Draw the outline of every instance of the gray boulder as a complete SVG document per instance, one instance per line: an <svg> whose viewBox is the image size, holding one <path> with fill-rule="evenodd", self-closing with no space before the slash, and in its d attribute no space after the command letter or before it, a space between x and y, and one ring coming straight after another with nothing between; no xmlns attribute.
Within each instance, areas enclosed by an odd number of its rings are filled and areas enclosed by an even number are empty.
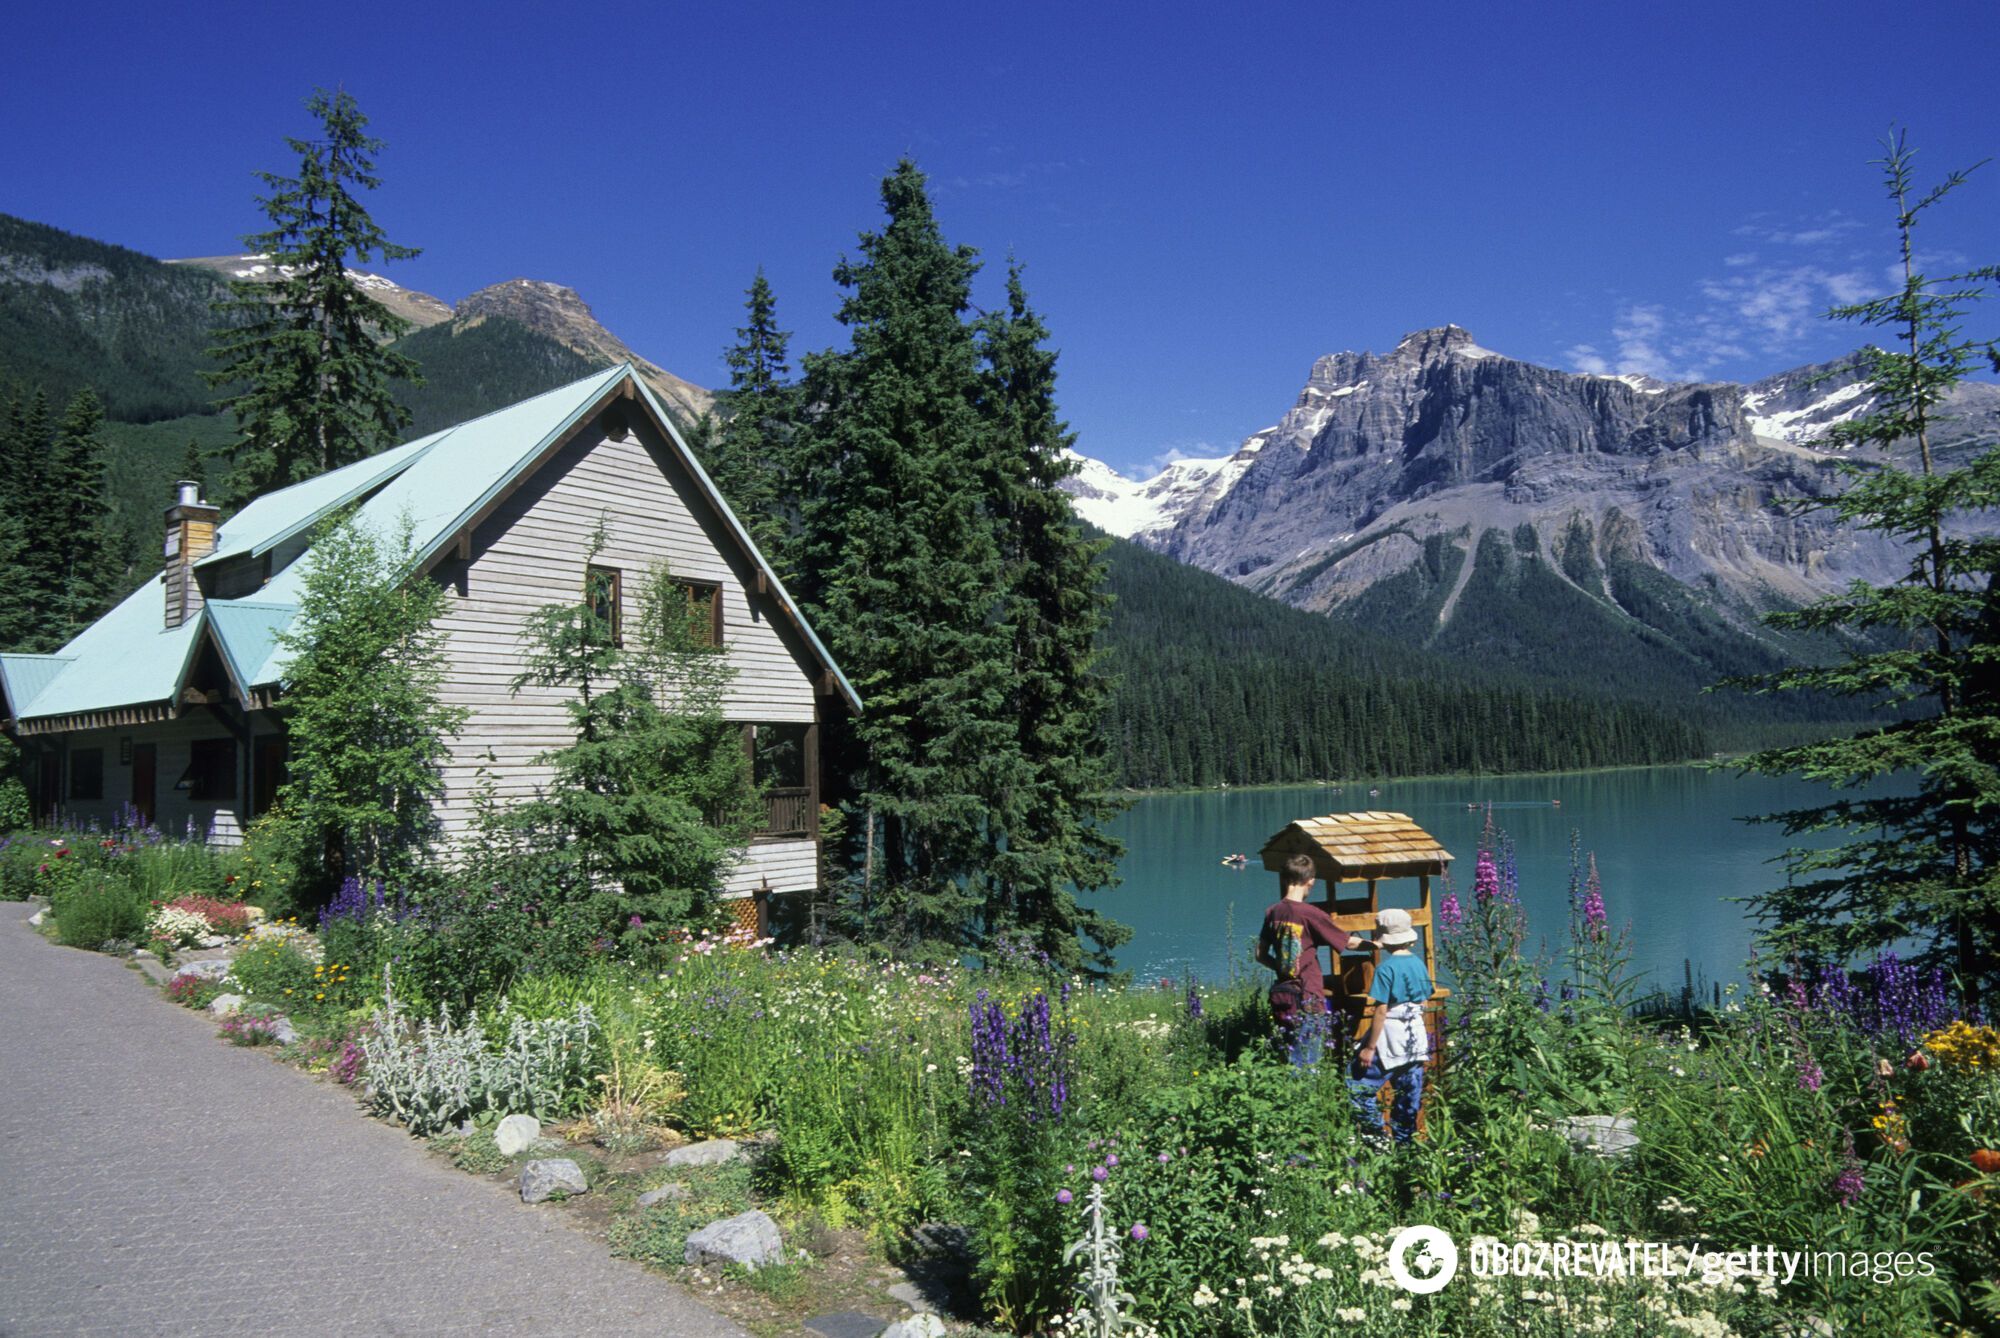
<svg viewBox="0 0 2000 1338"><path fill-rule="evenodd" d="M715 1139L678 1148L667 1154L663 1164L669 1167L712 1166L726 1163L740 1158L743 1154L741 1146L735 1139Z"/></svg>
<svg viewBox="0 0 2000 1338"><path fill-rule="evenodd" d="M525 1151L534 1150L541 1139L541 1126L539 1120L532 1115L522 1114L510 1114L500 1121L494 1133L494 1142L501 1155L512 1156Z"/></svg>
<svg viewBox="0 0 2000 1338"><path fill-rule="evenodd" d="M1630 1116L1587 1115L1558 1119L1553 1127L1574 1146L1610 1158L1620 1158L1627 1155L1639 1145L1635 1120Z"/></svg>
<svg viewBox="0 0 2000 1338"><path fill-rule="evenodd" d="M776 1223L765 1212L753 1209L732 1217L713 1222L688 1236L685 1247L685 1262L691 1265L710 1263L736 1263L752 1271L764 1265L780 1263L783 1259L782 1239Z"/></svg>
<svg viewBox="0 0 2000 1338"><path fill-rule="evenodd" d="M641 1208L651 1208L667 1202L686 1200L690 1194L689 1186L681 1182L670 1182L639 1195L637 1202Z"/></svg>
<svg viewBox="0 0 2000 1338"><path fill-rule="evenodd" d="M229 960L219 958L185 962L179 968L179 974L192 975L210 980L220 980L228 974L231 964Z"/></svg>
<svg viewBox="0 0 2000 1338"><path fill-rule="evenodd" d="M574 1195L588 1192L588 1186L582 1171L574 1160L563 1158L530 1161L523 1168L519 1179L521 1197L524 1202L532 1204L543 1202L558 1193Z"/></svg>
<svg viewBox="0 0 2000 1338"><path fill-rule="evenodd" d="M229 1017L240 1011L246 1000L243 995L232 993L225 993L214 998L208 1006L208 1011L218 1017Z"/></svg>
<svg viewBox="0 0 2000 1338"><path fill-rule="evenodd" d="M270 1019L272 1036L279 1045L291 1045L297 1043L298 1035L289 1018L284 1016L277 1016Z"/></svg>

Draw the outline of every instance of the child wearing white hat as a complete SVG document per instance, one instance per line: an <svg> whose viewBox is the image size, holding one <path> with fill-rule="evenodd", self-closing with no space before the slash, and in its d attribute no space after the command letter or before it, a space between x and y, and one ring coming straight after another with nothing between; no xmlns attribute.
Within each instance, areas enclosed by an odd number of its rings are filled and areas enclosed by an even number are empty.
<svg viewBox="0 0 2000 1338"><path fill-rule="evenodd" d="M1432 994L1432 982L1424 963L1410 951L1417 938L1408 910L1388 907L1377 914L1377 931L1372 941L1385 952L1375 967L1369 993L1371 1002L1358 1031L1360 1050L1347 1083L1366 1142L1382 1142L1378 1098L1384 1084L1394 1087L1390 1125L1398 1146L1414 1139L1423 1090L1424 1068L1430 1049L1422 1010Z"/></svg>

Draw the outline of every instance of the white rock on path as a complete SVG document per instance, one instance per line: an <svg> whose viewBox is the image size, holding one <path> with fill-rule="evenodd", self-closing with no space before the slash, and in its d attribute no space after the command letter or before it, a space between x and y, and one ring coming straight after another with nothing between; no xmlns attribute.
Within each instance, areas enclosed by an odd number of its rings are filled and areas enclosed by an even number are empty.
<svg viewBox="0 0 2000 1338"><path fill-rule="evenodd" d="M783 1262L782 1237L774 1220L761 1210L752 1209L732 1217L713 1222L686 1237L684 1259L687 1264L694 1265L711 1262L733 1262L753 1271L761 1266Z"/></svg>
<svg viewBox="0 0 2000 1338"><path fill-rule="evenodd" d="M534 1148L541 1137L541 1127L537 1118L524 1114L510 1114L500 1121L494 1135L494 1143L502 1155L511 1156Z"/></svg>

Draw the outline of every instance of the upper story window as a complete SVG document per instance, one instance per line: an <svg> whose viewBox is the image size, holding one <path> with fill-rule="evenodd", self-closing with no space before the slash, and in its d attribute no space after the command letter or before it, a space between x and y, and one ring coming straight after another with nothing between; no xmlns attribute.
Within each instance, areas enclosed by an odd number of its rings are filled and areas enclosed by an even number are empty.
<svg viewBox="0 0 2000 1338"><path fill-rule="evenodd" d="M611 646L622 646L622 579L618 569L592 565L586 567L584 594L586 607L591 616L594 632L607 638Z"/></svg>
<svg viewBox="0 0 2000 1338"><path fill-rule="evenodd" d="M667 584L668 614L683 608L691 640L697 645L720 646L724 641L723 610L720 585L714 583L672 579Z"/></svg>

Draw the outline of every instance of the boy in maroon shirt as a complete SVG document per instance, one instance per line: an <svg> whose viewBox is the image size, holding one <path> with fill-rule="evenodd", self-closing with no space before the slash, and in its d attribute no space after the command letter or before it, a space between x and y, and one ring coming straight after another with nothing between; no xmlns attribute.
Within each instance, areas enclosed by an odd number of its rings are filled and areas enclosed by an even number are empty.
<svg viewBox="0 0 2000 1338"><path fill-rule="evenodd" d="M1277 973L1270 995L1272 1011L1279 1028L1281 1042L1292 1062L1303 1067L1316 1063L1322 1052L1329 1023L1319 951L1323 946L1340 953L1359 941L1335 925L1326 911L1305 901L1317 878L1311 858L1297 854L1283 866L1283 897L1266 910L1259 938L1257 961Z"/></svg>

